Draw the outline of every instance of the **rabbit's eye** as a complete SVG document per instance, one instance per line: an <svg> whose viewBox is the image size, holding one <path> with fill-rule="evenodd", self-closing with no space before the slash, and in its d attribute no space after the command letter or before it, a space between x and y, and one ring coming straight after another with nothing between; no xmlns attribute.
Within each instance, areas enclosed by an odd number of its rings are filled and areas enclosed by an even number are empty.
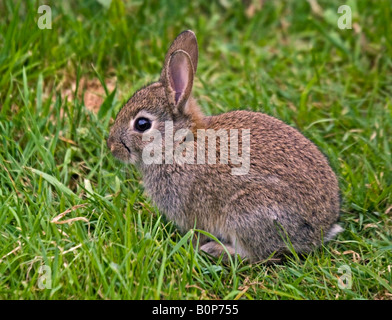
<svg viewBox="0 0 392 320"><path fill-rule="evenodd" d="M136 118L135 124L134 126L137 131L142 132L143 132L151 128L151 121L149 119L142 117L137 119Z"/></svg>

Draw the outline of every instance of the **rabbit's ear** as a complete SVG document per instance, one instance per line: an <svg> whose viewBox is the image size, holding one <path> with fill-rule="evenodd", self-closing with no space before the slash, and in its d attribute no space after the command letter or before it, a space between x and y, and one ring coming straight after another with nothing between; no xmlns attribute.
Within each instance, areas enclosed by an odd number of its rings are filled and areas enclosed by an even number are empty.
<svg viewBox="0 0 392 320"><path fill-rule="evenodd" d="M168 61L164 69L165 69L164 81L163 81L166 91L166 93L169 103L174 107L175 111L180 111L190 96L193 84L194 73L192 64L191 59L188 53L182 50L178 50L173 52Z"/></svg>
<svg viewBox="0 0 392 320"><path fill-rule="evenodd" d="M194 32L190 30L186 30L179 34L173 42L170 47L167 53L165 58L164 67L161 74L161 79L165 78L165 70L168 64L170 58L173 53L178 50L183 50L189 55L191 62L194 74L196 73L198 61L198 46L196 37Z"/></svg>

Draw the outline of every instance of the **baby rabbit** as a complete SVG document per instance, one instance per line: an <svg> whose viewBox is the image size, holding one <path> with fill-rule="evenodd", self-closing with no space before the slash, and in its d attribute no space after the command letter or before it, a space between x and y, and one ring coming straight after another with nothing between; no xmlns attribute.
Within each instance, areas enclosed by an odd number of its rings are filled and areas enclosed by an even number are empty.
<svg viewBox="0 0 392 320"><path fill-rule="evenodd" d="M141 171L146 191L167 218L175 222L179 229L183 232L195 227L211 233L222 242L230 254L238 254L252 262L264 260L273 255L280 257L289 252L288 245L300 253L308 252L333 237L343 229L337 224L340 208L338 181L326 158L315 145L295 129L275 118L259 112L235 111L213 116L205 116L199 108L191 93L198 62L198 46L194 32L187 30L178 35L168 50L159 80L137 91L119 112L111 129L107 144L113 155L122 161L133 164ZM242 139L225 139L219 135L219 143L206 145L201 138L203 132L242 132ZM200 239L201 250L217 257L226 252L220 244L202 235ZM235 149L237 140L243 164L231 157L231 149ZM155 161L146 161L146 155L151 156L151 138L159 149L155 149ZM199 156L209 156L212 148L216 161L200 161ZM176 154L182 161L173 160L172 149L180 147L182 151ZM224 159L228 154L228 147L224 144L230 144L230 159ZM188 158L180 158L188 151ZM244 159L248 153L248 164ZM150 133L160 133L153 137Z"/></svg>

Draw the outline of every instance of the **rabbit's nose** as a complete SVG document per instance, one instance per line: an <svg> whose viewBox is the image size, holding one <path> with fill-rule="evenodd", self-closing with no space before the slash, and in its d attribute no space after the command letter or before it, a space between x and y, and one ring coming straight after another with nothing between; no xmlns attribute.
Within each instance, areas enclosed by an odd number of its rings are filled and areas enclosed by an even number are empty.
<svg viewBox="0 0 392 320"><path fill-rule="evenodd" d="M111 134L107 140L107 146L109 150L110 148L110 151L113 151L114 146L113 141L113 136L112 138Z"/></svg>

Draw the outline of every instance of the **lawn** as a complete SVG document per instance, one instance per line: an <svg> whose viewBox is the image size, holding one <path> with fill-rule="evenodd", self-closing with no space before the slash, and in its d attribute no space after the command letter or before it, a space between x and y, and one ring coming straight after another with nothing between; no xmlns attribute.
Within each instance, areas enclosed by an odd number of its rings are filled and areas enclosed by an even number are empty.
<svg viewBox="0 0 392 320"><path fill-rule="evenodd" d="M0 1L0 299L392 299L392 28L392 9L390 1L328 1L324 0L258 1L122 1L118 0L62 1ZM345 230L334 240L305 257L292 256L284 263L274 265L250 264L235 258L230 264L210 259L193 248L190 240L198 231L179 234L175 226L164 218L144 193L140 174L131 166L123 165L111 155L105 144L109 129L117 112L133 93L142 86L158 79L166 50L177 34L186 29L195 31L199 44L199 63L193 94L206 114L217 114L231 110L243 109L263 112L276 117L297 128L318 145L328 157L339 178L342 200L340 223ZM343 4L351 6L352 29L340 29L338 7ZM40 29L38 23L43 14L37 10L44 3L51 8L51 29Z"/></svg>

